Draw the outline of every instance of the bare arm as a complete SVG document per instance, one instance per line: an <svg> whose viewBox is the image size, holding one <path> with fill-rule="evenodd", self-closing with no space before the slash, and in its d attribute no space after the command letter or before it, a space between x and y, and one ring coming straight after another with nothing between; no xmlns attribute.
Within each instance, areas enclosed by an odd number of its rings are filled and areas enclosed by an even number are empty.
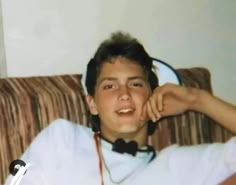
<svg viewBox="0 0 236 185"><path fill-rule="evenodd" d="M179 114L189 110L195 111L203 113L207 115L219 123L226 128L235 133L236 133L236 106L226 102L210 94L204 90L194 88L190 88L176 85L172 84L166 84L156 88L151 96L147 102L146 106L147 112L150 118L154 121L162 117Z"/></svg>
<svg viewBox="0 0 236 185"><path fill-rule="evenodd" d="M199 95L199 99L198 100L197 99L195 104L191 104L194 105L189 107L191 108L192 106L192 110L198 111L203 113L207 115L219 123L226 128L235 133L236 133L236 106L232 105L233 104L228 103L217 97L213 96L207 92L202 90L198 90Z"/></svg>

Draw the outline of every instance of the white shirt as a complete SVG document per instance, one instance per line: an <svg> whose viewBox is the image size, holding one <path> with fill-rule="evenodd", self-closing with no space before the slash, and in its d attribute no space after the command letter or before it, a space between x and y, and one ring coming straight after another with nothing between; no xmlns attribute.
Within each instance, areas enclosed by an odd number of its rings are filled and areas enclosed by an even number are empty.
<svg viewBox="0 0 236 185"><path fill-rule="evenodd" d="M206 185L215 185L219 183L236 171L236 138L233 138L225 144L219 144L201 145L186 147L181 147L173 145L159 152L156 157L152 162L148 163L148 155L142 159L128 155L124 155L106 149L104 145L102 149L104 157L110 167L117 177L122 177L134 170L133 175L130 175L120 184L125 185ZM31 164L20 185L101 185L101 177L99 169L99 160L96 146L91 129L85 127L65 120L59 119L52 123L37 136L21 158L27 163L30 162ZM112 185L108 172L106 171L104 174L105 185ZM12 177L10 175L5 185L9 185Z"/></svg>

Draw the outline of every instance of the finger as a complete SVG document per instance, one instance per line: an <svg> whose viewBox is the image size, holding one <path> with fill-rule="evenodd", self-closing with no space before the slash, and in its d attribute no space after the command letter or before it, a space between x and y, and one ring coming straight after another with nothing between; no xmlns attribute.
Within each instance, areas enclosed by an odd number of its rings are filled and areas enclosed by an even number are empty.
<svg viewBox="0 0 236 185"><path fill-rule="evenodd" d="M152 111L154 114L156 118L156 119L160 119L161 115L158 109L158 104L160 104L156 101L157 97L156 99L153 95L153 97L150 97L149 100Z"/></svg>
<svg viewBox="0 0 236 185"><path fill-rule="evenodd" d="M154 122L156 122L156 117L151 107L151 105L149 101L147 103L147 113L150 119Z"/></svg>
<svg viewBox="0 0 236 185"><path fill-rule="evenodd" d="M142 121L144 121L147 114L147 102L143 105L141 114L140 119Z"/></svg>
<svg viewBox="0 0 236 185"><path fill-rule="evenodd" d="M163 111L163 105L164 103L163 98L163 94L159 93L158 95L157 93L157 100L158 104L157 102L158 110L159 111Z"/></svg>
<svg viewBox="0 0 236 185"><path fill-rule="evenodd" d="M154 97L155 95L155 99L157 103L156 102L158 109L157 107L158 111L162 111L163 109L163 97L166 92L166 90L168 86L166 83L165 85L157 87L154 91L153 94Z"/></svg>

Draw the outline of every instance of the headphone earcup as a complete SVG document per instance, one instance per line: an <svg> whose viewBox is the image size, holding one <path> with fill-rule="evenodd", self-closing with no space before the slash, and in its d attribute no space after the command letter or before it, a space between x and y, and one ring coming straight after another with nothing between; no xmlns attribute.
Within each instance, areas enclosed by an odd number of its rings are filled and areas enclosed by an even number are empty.
<svg viewBox="0 0 236 185"><path fill-rule="evenodd" d="M17 160L13 160L10 164L9 169L9 171L14 177L18 171L19 170L21 166L26 166L26 163L23 161L19 159L15 159Z"/></svg>

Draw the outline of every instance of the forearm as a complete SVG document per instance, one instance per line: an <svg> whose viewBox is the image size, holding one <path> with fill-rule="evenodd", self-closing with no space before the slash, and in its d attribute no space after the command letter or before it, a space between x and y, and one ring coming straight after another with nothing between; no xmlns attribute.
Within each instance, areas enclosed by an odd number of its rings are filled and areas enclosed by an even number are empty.
<svg viewBox="0 0 236 185"><path fill-rule="evenodd" d="M224 101L214 96L203 90L197 90L193 93L195 93L195 97L194 101L195 102L190 105L190 109L200 112L201 112L207 115L213 119L226 128L235 133L236 133L236 106L235 106Z"/></svg>

